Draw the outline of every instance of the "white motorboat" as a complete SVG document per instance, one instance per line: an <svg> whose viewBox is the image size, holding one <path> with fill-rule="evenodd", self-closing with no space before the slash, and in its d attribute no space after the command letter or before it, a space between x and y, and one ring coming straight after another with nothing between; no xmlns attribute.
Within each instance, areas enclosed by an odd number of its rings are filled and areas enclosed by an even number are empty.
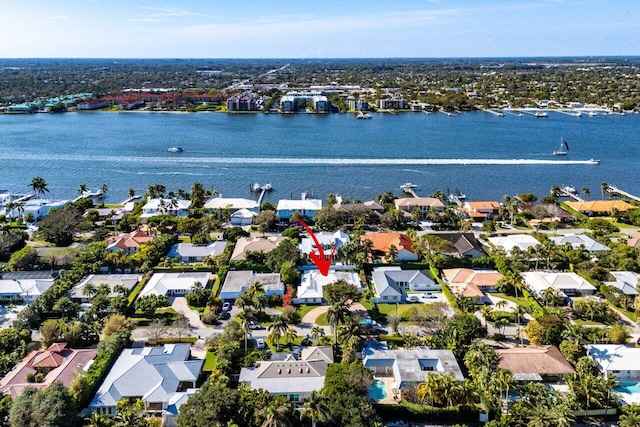
<svg viewBox="0 0 640 427"><path fill-rule="evenodd" d="M181 147L175 146L177 147L170 147L167 151L171 153L182 153L184 151L182 147Z"/></svg>

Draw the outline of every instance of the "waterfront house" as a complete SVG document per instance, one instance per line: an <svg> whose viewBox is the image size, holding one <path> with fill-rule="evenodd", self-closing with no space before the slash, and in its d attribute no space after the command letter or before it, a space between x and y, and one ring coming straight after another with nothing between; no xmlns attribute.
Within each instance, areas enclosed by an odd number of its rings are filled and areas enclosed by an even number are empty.
<svg viewBox="0 0 640 427"><path fill-rule="evenodd" d="M318 199L308 199L304 193L300 200L284 199L279 200L276 209L278 216L281 221L288 221L295 215L299 215L308 218L313 218L314 214L322 208L323 204L322 200Z"/></svg>
<svg viewBox="0 0 640 427"><path fill-rule="evenodd" d="M228 271L219 296L221 300L234 300L246 291L253 282L260 282L263 286L267 297L274 295L284 296L285 286L282 282L279 273L258 273L251 271Z"/></svg>
<svg viewBox="0 0 640 427"><path fill-rule="evenodd" d="M640 380L640 352L640 348L628 347L622 344L596 344L594 345L586 345L587 355L595 361L601 373L606 377L613 374L620 380L625 381L633 380L636 381Z"/></svg>
<svg viewBox="0 0 640 427"><path fill-rule="evenodd" d="M445 269L442 271L443 275L443 279L449 287L458 297L473 298L479 298L483 302L485 298L485 294L491 292L496 292L496 283L503 278L502 274L495 270L478 270L467 268L455 268L451 269Z"/></svg>
<svg viewBox="0 0 640 427"><path fill-rule="evenodd" d="M324 302L323 288L327 285L334 283L339 280L343 280L346 282L355 286L359 292L362 292L362 284L358 273L354 271L342 271L330 270L327 276L323 275L317 270L311 270L303 273L300 286L297 291L297 297L293 299L293 303L298 304L320 304Z"/></svg>
<svg viewBox="0 0 640 427"><path fill-rule="evenodd" d="M71 299L80 303L89 303L93 297L92 295L86 293L85 289L87 285L91 285L96 289L102 285L108 285L112 292L107 296L112 297L116 295L116 288L127 289L127 296L139 282L143 276L142 274L90 274L77 283L69 292L69 296Z"/></svg>
<svg viewBox="0 0 640 427"><path fill-rule="evenodd" d="M194 245L191 243L180 243L173 245L167 256L170 258L178 258L180 263L187 264L201 262L207 257L212 258L224 252L227 242L223 240L210 243L206 245Z"/></svg>
<svg viewBox="0 0 640 427"><path fill-rule="evenodd" d="M231 261L240 261L246 259L246 254L250 252L256 252L265 254L276 248L281 242L287 239L286 237L278 236L270 236L266 237L242 237L237 240L231 257Z"/></svg>
<svg viewBox="0 0 640 427"><path fill-rule="evenodd" d="M391 247L393 246L397 252L395 260L399 262L406 261L417 261L418 257L413 250L413 245L411 239L403 233L390 232L388 233L372 233L360 236L364 245L370 245L366 242L369 240L373 259L387 259Z"/></svg>
<svg viewBox="0 0 640 427"><path fill-rule="evenodd" d="M20 396L26 387L34 387L40 389L47 389L55 380L60 382L69 389L77 373L84 375L97 354L97 349L77 349L67 348L66 342L52 344L45 350L32 351L5 376L0 382L0 392L15 399ZM43 380L39 382L28 381L27 377L39 373L44 374Z"/></svg>
<svg viewBox="0 0 640 427"><path fill-rule="evenodd" d="M512 235L509 235L493 237L489 237L488 240L494 247L503 249L508 254L510 254L513 248L518 247L520 251L525 252L530 248L534 248L541 243L532 236L528 234L516 234Z"/></svg>
<svg viewBox="0 0 640 427"><path fill-rule="evenodd" d="M334 362L332 346L303 347L298 358L291 353L283 360L261 361L253 367L241 368L239 380L239 384L244 384L254 390L266 390L271 396L283 396L289 401L299 403L309 397L312 392L321 390L324 385L324 380L328 365Z"/></svg>
<svg viewBox="0 0 640 427"><path fill-rule="evenodd" d="M334 207L337 212L341 214L342 220L345 224L352 225L354 224L356 220L366 214L370 223L379 223L381 217L384 213L384 207L376 201L368 201L361 203L343 203L339 198L338 203L334 204Z"/></svg>
<svg viewBox="0 0 640 427"><path fill-rule="evenodd" d="M167 344L159 347L125 348L122 352L108 373L92 400L88 408L90 412L96 412L100 414L115 415L117 402L123 399L135 400L140 399L145 403L145 413L156 415L162 415L166 422L177 415L170 406L196 391L196 383L201 371L204 361L200 359L190 360L190 344Z"/></svg>
<svg viewBox="0 0 640 427"><path fill-rule="evenodd" d="M482 245L476 238L473 233L451 232L444 232L442 233L438 233L435 237L445 240L451 243L453 247L451 251L444 252L445 255L457 257L463 257L478 258L486 255Z"/></svg>
<svg viewBox="0 0 640 427"><path fill-rule="evenodd" d="M616 288L618 292L625 295L634 297L638 295L638 285L640 282L640 274L630 271L610 271L609 274L615 278L615 281L611 281L603 282L607 285L611 287Z"/></svg>
<svg viewBox="0 0 640 427"><path fill-rule="evenodd" d="M466 201L460 209L462 211L473 221L484 221L490 219L499 214L500 204L498 201Z"/></svg>
<svg viewBox="0 0 640 427"><path fill-rule="evenodd" d="M426 218L430 210L434 209L438 212L443 212L445 208L444 203L439 199L431 197L419 197L415 198L409 197L411 198L399 198L394 200L395 208L402 211L405 217L410 218L413 212L417 209L420 213L420 219Z"/></svg>
<svg viewBox="0 0 640 427"><path fill-rule="evenodd" d="M595 201L576 202L572 201L565 202L567 206L581 213L589 216L598 215L609 215L613 209L617 209L618 212L625 212L636 207L622 200L597 200Z"/></svg>
<svg viewBox="0 0 640 427"><path fill-rule="evenodd" d="M575 220L574 216L560 206L552 203L530 203L526 204L518 204L518 212L528 212L535 216L538 221L555 221L561 223L567 223L574 222Z"/></svg>
<svg viewBox="0 0 640 427"><path fill-rule="evenodd" d="M139 297L155 294L156 295L164 295L168 297L183 296L190 292L197 281L206 287L210 279L211 272L184 272L182 273L154 273L140 293Z"/></svg>
<svg viewBox="0 0 640 427"><path fill-rule="evenodd" d="M255 213L259 213L259 205L257 201L243 198L223 198L222 196L208 199L204 205L205 209L218 213L218 219L220 219L220 212L223 210L228 210L230 214L232 214L243 209L248 210Z"/></svg>
<svg viewBox="0 0 640 427"><path fill-rule="evenodd" d="M339 230L334 233L322 232L315 233L315 236L322 248L327 259L328 259L334 247L336 251L342 246L350 242L349 236L345 233ZM305 238L302 238L298 246L302 254L307 256L312 252L319 255L319 252L314 240L309 237Z"/></svg>
<svg viewBox="0 0 640 427"><path fill-rule="evenodd" d="M366 342L363 351L363 365L376 377L393 377L392 389L403 390L416 386L424 382L430 374L451 375L457 380L463 381L464 377L454 355L451 350L433 350L425 347L412 349L405 349L389 350L386 342Z"/></svg>
<svg viewBox="0 0 640 427"><path fill-rule="evenodd" d="M136 230L129 233L125 233L110 237L107 242L107 252L119 251L123 251L129 254L133 253L139 250L140 246L155 239L155 235L141 230Z"/></svg>
<svg viewBox="0 0 640 427"><path fill-rule="evenodd" d="M257 215L257 213L253 211L246 209L240 209L230 214L230 224L234 226L247 226L252 224L254 219Z"/></svg>
<svg viewBox="0 0 640 427"><path fill-rule="evenodd" d="M189 212L189 208L191 204L191 200L175 199L155 198L153 199L149 199L146 204L142 208L142 212L140 219L144 222L150 217L160 215L169 215L183 217L187 217Z"/></svg>
<svg viewBox="0 0 640 427"><path fill-rule="evenodd" d="M371 302L378 303L385 303L406 302L407 291L440 291L441 287L433 278L429 272L421 270L403 270L399 267L378 267L373 270L372 275L372 281L374 288L374 295Z"/></svg>
<svg viewBox="0 0 640 427"><path fill-rule="evenodd" d="M540 298L546 289L551 288L559 292L565 296L571 296L592 295L597 289L583 278L573 272L556 272L534 271L520 273L528 289L536 296Z"/></svg>
<svg viewBox="0 0 640 427"><path fill-rule="evenodd" d="M510 371L516 381L558 381L568 374L575 373L575 370L562 354L557 347L550 345L544 346L530 346L499 349L495 349L499 359L499 363L498 367Z"/></svg>

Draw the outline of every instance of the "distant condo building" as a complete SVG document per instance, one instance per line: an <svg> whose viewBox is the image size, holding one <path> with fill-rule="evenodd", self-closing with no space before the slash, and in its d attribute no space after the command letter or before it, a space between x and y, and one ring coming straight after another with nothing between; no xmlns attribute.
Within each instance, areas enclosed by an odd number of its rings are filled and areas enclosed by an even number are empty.
<svg viewBox="0 0 640 427"><path fill-rule="evenodd" d="M290 92L281 98L280 105L281 111L287 113L303 110L310 106L318 113L329 113L331 104L327 97L320 92Z"/></svg>
<svg viewBox="0 0 640 427"><path fill-rule="evenodd" d="M369 104L367 101L360 99L348 99L347 102L347 106L349 110L358 111L365 111L369 110Z"/></svg>
<svg viewBox="0 0 640 427"><path fill-rule="evenodd" d="M233 96L227 100L227 109L230 111L253 111L257 110L257 102L258 98L256 94L251 92L243 92Z"/></svg>
<svg viewBox="0 0 640 427"><path fill-rule="evenodd" d="M389 98L381 99L378 101L380 109L406 109L406 103L404 99L400 97L393 97Z"/></svg>

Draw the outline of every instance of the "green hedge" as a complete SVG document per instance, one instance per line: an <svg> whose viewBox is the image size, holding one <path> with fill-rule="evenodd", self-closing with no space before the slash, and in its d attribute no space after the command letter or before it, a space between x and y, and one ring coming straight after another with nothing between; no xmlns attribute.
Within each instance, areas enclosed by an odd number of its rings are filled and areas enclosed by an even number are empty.
<svg viewBox="0 0 640 427"><path fill-rule="evenodd" d="M436 408L425 405L415 404L404 401L399 404L373 404L374 408L379 417L385 420L393 421L401 419L405 421L425 421L454 422L458 423L463 422L468 422L477 423L479 420L479 411L465 406L459 406L443 408Z"/></svg>
<svg viewBox="0 0 640 427"><path fill-rule="evenodd" d="M198 338L196 337L166 337L168 338L150 339L144 345L151 346L158 346L166 344L183 343L193 343L197 342Z"/></svg>

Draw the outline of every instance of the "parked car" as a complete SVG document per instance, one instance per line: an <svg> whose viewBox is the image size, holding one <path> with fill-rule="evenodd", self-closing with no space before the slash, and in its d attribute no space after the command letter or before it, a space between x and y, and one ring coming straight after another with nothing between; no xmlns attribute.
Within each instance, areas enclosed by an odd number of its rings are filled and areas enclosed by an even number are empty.
<svg viewBox="0 0 640 427"><path fill-rule="evenodd" d="M223 302L222 310L223 312L231 310L232 306L230 302L225 302L224 304Z"/></svg>
<svg viewBox="0 0 640 427"><path fill-rule="evenodd" d="M422 297L426 299L436 299L437 297L437 296L430 292L425 292Z"/></svg>
<svg viewBox="0 0 640 427"><path fill-rule="evenodd" d="M229 311L223 311L220 315L220 319L222 320L226 320L230 319L231 315L230 315Z"/></svg>
<svg viewBox="0 0 640 427"><path fill-rule="evenodd" d="M262 327L263 326L259 323L254 321L250 321L249 324L249 328L253 330L261 329Z"/></svg>
<svg viewBox="0 0 640 427"><path fill-rule="evenodd" d="M262 339L260 338L256 340L256 348L259 349L263 349L265 348L265 344L264 339Z"/></svg>
<svg viewBox="0 0 640 427"><path fill-rule="evenodd" d="M406 301L409 303L415 303L419 302L419 300L418 296L412 295L410 296L408 296Z"/></svg>

